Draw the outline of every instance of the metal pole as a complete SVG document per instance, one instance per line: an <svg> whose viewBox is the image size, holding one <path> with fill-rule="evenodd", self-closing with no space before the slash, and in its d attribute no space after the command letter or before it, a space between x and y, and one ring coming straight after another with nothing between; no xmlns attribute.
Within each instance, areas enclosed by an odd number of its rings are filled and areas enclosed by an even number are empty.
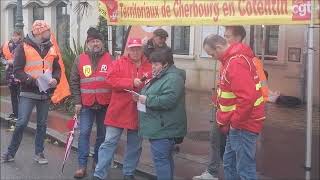
<svg viewBox="0 0 320 180"><path fill-rule="evenodd" d="M265 52L266 38L266 29L265 25L262 25L263 36L262 43L262 52L261 56L262 54L262 59L261 57L263 64L265 60Z"/></svg>
<svg viewBox="0 0 320 180"><path fill-rule="evenodd" d="M23 26L24 28L23 19L23 11L22 4L22 0L17 0L17 4L16 19L15 30L23 33Z"/></svg>
<svg viewBox="0 0 320 180"><path fill-rule="evenodd" d="M78 12L77 15L77 46L80 47L80 33L81 21L80 12ZM82 1L78 0L78 4Z"/></svg>
<svg viewBox="0 0 320 180"><path fill-rule="evenodd" d="M314 62L313 58L314 54L313 43L313 19L315 6L315 2L314 0L312 1L311 10L311 16L310 23L308 31L308 49L307 80L307 112L306 117L307 121L306 134L306 140L305 163L306 177L304 177L308 180L310 179L311 166L312 148L312 114L313 98L312 100L313 92L313 68Z"/></svg>

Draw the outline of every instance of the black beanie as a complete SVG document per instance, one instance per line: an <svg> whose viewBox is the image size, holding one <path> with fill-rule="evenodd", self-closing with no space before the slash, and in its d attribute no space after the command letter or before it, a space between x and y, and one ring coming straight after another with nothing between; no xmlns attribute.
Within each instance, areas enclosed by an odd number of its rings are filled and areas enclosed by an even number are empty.
<svg viewBox="0 0 320 180"><path fill-rule="evenodd" d="M98 39L102 41L103 41L103 36L98 29L94 28L95 27L90 27L87 32L87 40L85 41L89 42L89 41L94 39Z"/></svg>

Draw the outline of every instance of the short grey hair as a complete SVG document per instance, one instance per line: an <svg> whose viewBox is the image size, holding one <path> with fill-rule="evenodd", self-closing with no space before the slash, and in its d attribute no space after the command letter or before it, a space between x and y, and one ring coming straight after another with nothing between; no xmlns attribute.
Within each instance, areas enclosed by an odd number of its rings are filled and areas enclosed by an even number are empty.
<svg viewBox="0 0 320 180"><path fill-rule="evenodd" d="M216 46L219 45L223 45L223 46L227 45L227 41L222 37L219 35L218 35L213 34L209 35L204 39L203 44L203 48L206 45L213 49L216 49Z"/></svg>

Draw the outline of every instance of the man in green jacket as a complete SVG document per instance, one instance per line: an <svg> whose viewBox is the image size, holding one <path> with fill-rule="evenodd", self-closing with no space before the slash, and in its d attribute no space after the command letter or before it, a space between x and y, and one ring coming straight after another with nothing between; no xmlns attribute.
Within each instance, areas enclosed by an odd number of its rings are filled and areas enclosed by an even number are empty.
<svg viewBox="0 0 320 180"><path fill-rule="evenodd" d="M143 137L149 139L151 146L151 150L158 180L172 180L174 176L173 150L175 145L181 143L187 131L187 120L185 106L185 80L186 76L184 71L175 67L173 60L172 54L169 48L167 48L152 53L150 56L150 60L152 64L152 69L153 77L150 82L147 82L146 87L142 89L141 94L137 99L138 103L144 104L146 107L146 112L140 111L139 115L140 124L139 129L139 134Z"/></svg>

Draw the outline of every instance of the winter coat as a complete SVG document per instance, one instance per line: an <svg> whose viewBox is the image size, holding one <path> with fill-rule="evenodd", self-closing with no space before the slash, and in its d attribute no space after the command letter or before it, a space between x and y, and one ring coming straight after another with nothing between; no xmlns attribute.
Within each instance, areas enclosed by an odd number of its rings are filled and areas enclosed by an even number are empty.
<svg viewBox="0 0 320 180"><path fill-rule="evenodd" d="M130 58L126 56L124 56L119 59L113 62L111 68L107 77L109 81L112 86L112 91L111 100L108 109L105 121L105 125L121 128L134 130L138 130L138 120L137 103L133 100L131 92L127 92L123 89L133 90L139 93L142 87L135 88L133 83L135 78L140 78L140 79L144 76L151 77L152 73L152 68L150 63L144 57L141 64L139 68L137 68Z"/></svg>
<svg viewBox="0 0 320 180"><path fill-rule="evenodd" d="M14 68L14 72L15 78L19 79L21 83L21 96L25 96L29 98L38 99L48 99L51 94L53 93L55 88L51 88L46 92L48 93L40 92L38 87L36 84L36 79L27 74L24 70L26 63L26 58L24 48L24 43L25 43L35 49L41 57L41 58L45 58L49 51L52 46L53 46L50 40L41 43L37 43L35 38L34 37L31 32L26 36L26 37L22 43L15 49ZM56 79L58 84L59 83L61 74L61 68L58 61L59 57L57 56L54 60L52 66L52 78Z"/></svg>
<svg viewBox="0 0 320 180"><path fill-rule="evenodd" d="M259 133L262 128L264 118L265 120L264 102L261 90L261 85L253 60L254 55L251 49L247 45L239 43L231 44L219 60L222 62L222 68L220 74L220 79L217 104L218 105L217 114L217 123L221 125L226 125L238 129L244 129L252 132Z"/></svg>
<svg viewBox="0 0 320 180"><path fill-rule="evenodd" d="M185 106L185 85L186 75L184 71L175 67L175 65L171 65L168 69L165 70L156 77L154 78L142 89L141 94L146 95L146 112L139 112L139 119L140 123L139 130L139 134L145 138L154 139L170 138L185 137L187 130L187 120Z"/></svg>

